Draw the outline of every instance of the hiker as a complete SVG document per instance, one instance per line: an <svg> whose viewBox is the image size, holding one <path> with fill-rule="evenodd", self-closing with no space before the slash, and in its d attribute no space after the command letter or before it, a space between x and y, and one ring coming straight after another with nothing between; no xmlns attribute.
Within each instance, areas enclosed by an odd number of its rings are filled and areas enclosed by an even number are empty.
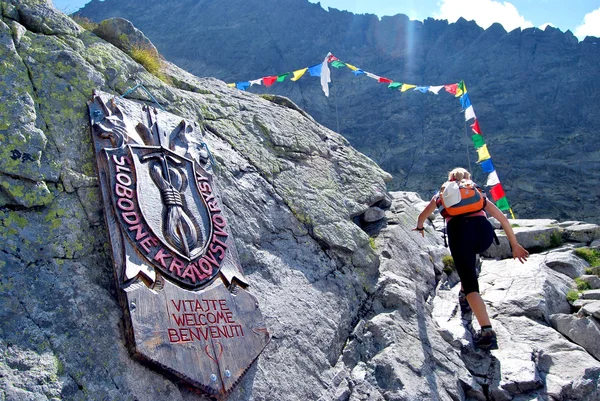
<svg viewBox="0 0 600 401"><path fill-rule="evenodd" d="M424 222L439 206L446 221L446 229L450 251L461 282L461 290L459 294L459 303L463 312L473 311L481 328L473 337L474 344L477 348L486 349L498 349L496 335L493 329L484 303L479 292L478 275L476 270L477 262L477 255L487 250L492 243L495 235L493 226L487 219L488 214L499 221L509 241L512 250L513 258L518 259L522 264L526 261L529 254L518 242L513 230L507 218L492 202L488 202L484 195L474 182L470 180L471 176L465 168L456 168L449 172L448 181L442 186L441 191L435 194L429 203L418 217L417 226L412 230L420 232L424 238ZM471 196L474 192L476 196L462 202L459 194L459 188L463 188L462 192ZM476 193L472 189L469 193L468 188L477 189Z"/></svg>

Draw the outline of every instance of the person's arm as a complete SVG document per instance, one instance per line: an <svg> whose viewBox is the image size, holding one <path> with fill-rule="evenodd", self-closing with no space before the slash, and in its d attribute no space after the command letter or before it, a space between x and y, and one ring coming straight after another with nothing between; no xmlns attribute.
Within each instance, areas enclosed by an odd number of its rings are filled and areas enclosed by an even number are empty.
<svg viewBox="0 0 600 401"><path fill-rule="evenodd" d="M524 263L529 255L529 252L521 246L518 242L515 234L508 220L504 214L497 208L495 204L488 200L484 210L490 215L499 221L509 241L512 250L513 258L518 259L522 263Z"/></svg>
<svg viewBox="0 0 600 401"><path fill-rule="evenodd" d="M424 223L427 218L434 212L437 207L436 202L434 197L420 214L418 217L417 224L416 228L413 229L413 231L419 231L424 238Z"/></svg>

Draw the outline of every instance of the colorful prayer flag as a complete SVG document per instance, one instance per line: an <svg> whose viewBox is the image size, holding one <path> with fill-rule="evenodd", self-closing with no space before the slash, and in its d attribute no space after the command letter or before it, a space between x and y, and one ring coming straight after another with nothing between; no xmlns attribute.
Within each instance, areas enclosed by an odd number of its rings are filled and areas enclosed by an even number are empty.
<svg viewBox="0 0 600 401"><path fill-rule="evenodd" d="M378 81L382 83L391 83L394 82L390 79L383 77L379 77Z"/></svg>
<svg viewBox="0 0 600 401"><path fill-rule="evenodd" d="M339 60L339 59L330 53L329 53L327 57L327 61L329 62L333 62L334 61Z"/></svg>
<svg viewBox="0 0 600 401"><path fill-rule="evenodd" d="M403 84L401 88L401 92L405 92L409 90L409 89L416 88L416 85L408 84Z"/></svg>
<svg viewBox="0 0 600 401"><path fill-rule="evenodd" d="M403 85L402 83L397 82L393 82L387 86L389 87L387 88L393 89L397 89Z"/></svg>
<svg viewBox="0 0 600 401"><path fill-rule="evenodd" d="M263 84L267 87L271 86L277 79L277 76L268 76L262 78Z"/></svg>
<svg viewBox="0 0 600 401"><path fill-rule="evenodd" d="M467 121L471 119L476 118L476 116L472 105L465 110L465 121Z"/></svg>
<svg viewBox="0 0 600 401"><path fill-rule="evenodd" d="M500 199L506 196L503 188L501 184L499 182L498 184L494 186L490 189L490 193L494 202L496 202Z"/></svg>
<svg viewBox="0 0 600 401"><path fill-rule="evenodd" d="M429 89L429 91L437 95L439 94L439 91L445 86L430 86Z"/></svg>
<svg viewBox="0 0 600 401"><path fill-rule="evenodd" d="M250 82L250 86L257 85L261 85L262 83L262 78L258 79L249 81Z"/></svg>
<svg viewBox="0 0 600 401"><path fill-rule="evenodd" d="M319 77L321 76L322 67L322 63L316 65L309 67L308 66L308 71L310 75L310 76Z"/></svg>
<svg viewBox="0 0 600 401"><path fill-rule="evenodd" d="M474 134L473 136L472 134L472 140L475 148L477 149L485 145L485 141L483 137L482 136L478 134Z"/></svg>
<svg viewBox="0 0 600 401"><path fill-rule="evenodd" d="M487 148L487 145L484 144L483 146L477 149L478 157L477 163L478 163L491 158Z"/></svg>
<svg viewBox="0 0 600 401"><path fill-rule="evenodd" d="M471 104L470 99L468 94L465 94L460 97L460 99L463 111L464 110L471 106Z"/></svg>
<svg viewBox="0 0 600 401"><path fill-rule="evenodd" d="M282 74L278 76L277 75L277 80L275 81L280 82L284 82L285 78L290 75L289 71L288 73Z"/></svg>
<svg viewBox="0 0 600 401"><path fill-rule="evenodd" d="M330 96L329 95L329 83L331 82L331 78L330 71L328 63L328 59L331 54L332 53L328 53L328 55L327 55L322 63L321 73L320 80L322 88L326 97Z"/></svg>
<svg viewBox="0 0 600 401"><path fill-rule="evenodd" d="M346 62L346 66L350 69L354 71L358 70L358 68L350 64L347 64Z"/></svg>
<svg viewBox="0 0 600 401"><path fill-rule="evenodd" d="M242 90L246 90L249 86L250 88L250 82L236 82L235 84L236 88Z"/></svg>
<svg viewBox="0 0 600 401"><path fill-rule="evenodd" d="M463 80L461 80L458 84L455 96L458 97L462 96L467 93L466 85L465 85Z"/></svg>
<svg viewBox="0 0 600 401"><path fill-rule="evenodd" d="M331 62L332 67L337 68L345 67L346 65L346 64L338 60L335 60Z"/></svg>
<svg viewBox="0 0 600 401"><path fill-rule="evenodd" d="M496 205L500 210L505 211L509 210L511 213L512 218L514 219L514 213L513 215L510 206L506 197L505 196L495 201Z"/></svg>
<svg viewBox="0 0 600 401"><path fill-rule="evenodd" d="M487 181L485 185L488 186L495 186L495 185L500 183L498 176L496 171L494 171L488 175Z"/></svg>
<svg viewBox="0 0 600 401"><path fill-rule="evenodd" d="M236 84L234 83L228 83L227 86L230 87L236 87Z"/></svg>
<svg viewBox="0 0 600 401"><path fill-rule="evenodd" d="M293 72L293 76L291 79L292 81L296 81L305 74L308 69L308 67L301 69Z"/></svg>
<svg viewBox="0 0 600 401"><path fill-rule="evenodd" d="M481 135L481 132L479 124L477 119L475 119L474 123L470 125L474 133Z"/></svg>
<svg viewBox="0 0 600 401"><path fill-rule="evenodd" d="M490 173L494 171L495 169L493 164L491 158L482 162L480 165L484 173Z"/></svg>
<svg viewBox="0 0 600 401"><path fill-rule="evenodd" d="M376 75L369 72L365 72L365 74L369 77L378 81L379 81L380 77Z"/></svg>
<svg viewBox="0 0 600 401"><path fill-rule="evenodd" d="M456 95L457 88L458 84L450 84L448 85L444 85L444 89L449 93Z"/></svg>
<svg viewBox="0 0 600 401"><path fill-rule="evenodd" d="M418 91L422 92L420 93L425 93L430 90L428 89L431 87L425 87L419 86L421 87L417 87L413 90Z"/></svg>
<svg viewBox="0 0 600 401"><path fill-rule="evenodd" d="M353 74L357 76L366 74L363 70L359 69L353 71Z"/></svg>

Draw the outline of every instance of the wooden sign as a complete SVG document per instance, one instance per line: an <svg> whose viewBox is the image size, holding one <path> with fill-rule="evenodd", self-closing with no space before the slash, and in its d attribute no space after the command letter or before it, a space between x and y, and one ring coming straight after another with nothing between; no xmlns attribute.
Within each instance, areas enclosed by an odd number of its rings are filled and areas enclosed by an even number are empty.
<svg viewBox="0 0 600 401"><path fill-rule="evenodd" d="M88 104L94 145L116 277L121 292L120 296L125 312L131 350L136 357L154 364L219 399L224 398L266 346L270 338L256 299L249 292L228 227L206 150L202 146L199 128L171 114L95 91Z"/></svg>

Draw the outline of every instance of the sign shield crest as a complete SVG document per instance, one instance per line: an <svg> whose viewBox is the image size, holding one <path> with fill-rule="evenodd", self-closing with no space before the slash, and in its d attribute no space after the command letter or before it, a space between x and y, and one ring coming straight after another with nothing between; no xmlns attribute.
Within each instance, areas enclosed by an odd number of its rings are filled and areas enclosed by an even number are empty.
<svg viewBox="0 0 600 401"><path fill-rule="evenodd" d="M114 265L123 307L126 313L126 325L133 354L142 360L150 362L218 398L225 398L269 341L270 337L255 297L249 293L225 215L220 206L220 198L209 158L190 145L198 144L194 125L165 112L160 113L145 106L141 110L138 104L95 92L88 104L93 139Z"/></svg>

